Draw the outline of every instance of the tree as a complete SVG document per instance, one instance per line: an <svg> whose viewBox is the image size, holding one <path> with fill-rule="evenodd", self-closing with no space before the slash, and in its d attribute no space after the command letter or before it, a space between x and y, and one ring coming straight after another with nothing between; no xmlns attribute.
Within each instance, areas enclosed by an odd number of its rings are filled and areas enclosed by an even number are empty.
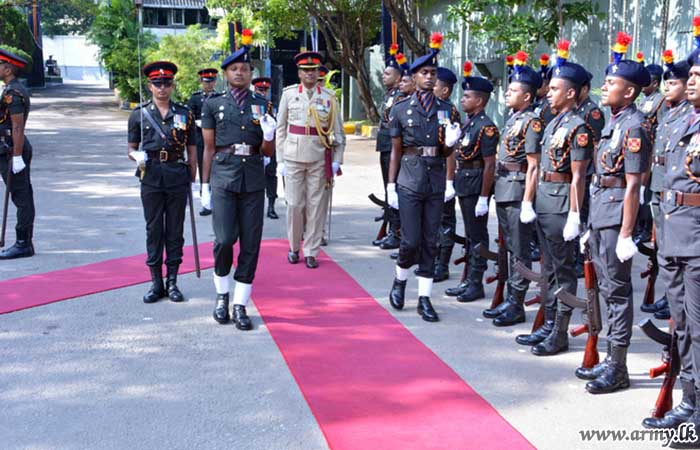
<svg viewBox="0 0 700 450"><path fill-rule="evenodd" d="M419 20L419 9L422 3L420 0L384 0L383 2L386 9L389 13L396 24L397 30L407 47L411 50L414 55L420 56L427 53L426 42L429 42L430 33L426 26Z"/></svg>
<svg viewBox="0 0 700 450"><path fill-rule="evenodd" d="M97 11L97 5L94 1L86 0L53 0L46 2L42 2L42 24L44 34L50 37L58 35L63 35L84 34L89 30L91 25L95 18Z"/></svg>
<svg viewBox="0 0 700 450"><path fill-rule="evenodd" d="M34 39L27 23L25 15L19 10L11 4L4 1L0 0L0 28L0 45L15 47L22 50L28 54L32 54L34 50Z"/></svg>

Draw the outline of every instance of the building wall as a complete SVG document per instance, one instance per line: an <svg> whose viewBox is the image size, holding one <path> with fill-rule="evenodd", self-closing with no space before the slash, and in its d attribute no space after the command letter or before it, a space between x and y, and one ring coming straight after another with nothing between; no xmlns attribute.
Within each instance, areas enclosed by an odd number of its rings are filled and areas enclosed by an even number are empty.
<svg viewBox="0 0 700 450"><path fill-rule="evenodd" d="M46 60L51 54L60 68L62 77L66 80L76 80L106 82L108 78L107 74L100 66L97 59L98 47L87 42L85 36L76 36L72 35L68 36L43 37L43 53Z"/></svg>

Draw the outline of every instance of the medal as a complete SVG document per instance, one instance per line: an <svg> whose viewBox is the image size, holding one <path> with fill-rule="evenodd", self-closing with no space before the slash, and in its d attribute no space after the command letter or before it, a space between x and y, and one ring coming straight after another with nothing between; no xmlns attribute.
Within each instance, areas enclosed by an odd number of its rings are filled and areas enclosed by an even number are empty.
<svg viewBox="0 0 700 450"><path fill-rule="evenodd" d="M389 97L386 102L385 105L386 108L390 108L393 105L394 97Z"/></svg>
<svg viewBox="0 0 700 450"><path fill-rule="evenodd" d="M566 139L567 131L565 128L559 128L555 133L552 139L552 144L554 148L557 148L562 147Z"/></svg>
<svg viewBox="0 0 700 450"><path fill-rule="evenodd" d="M621 133L618 127L616 126L613 132L611 139L611 145L610 143L611 148L617 148L619 144L620 136Z"/></svg>
<svg viewBox="0 0 700 450"><path fill-rule="evenodd" d="M509 133L509 137L514 137L518 135L520 133L523 123L522 125L522 120L518 119L519 120L516 120L511 129Z"/></svg>
<svg viewBox="0 0 700 450"><path fill-rule="evenodd" d="M450 124L449 111L445 110L438 110L437 113L438 119L438 123L441 125L448 125Z"/></svg>
<svg viewBox="0 0 700 450"><path fill-rule="evenodd" d="M470 135L468 132L464 137L462 141L462 147L468 147L470 143Z"/></svg>
<svg viewBox="0 0 700 450"><path fill-rule="evenodd" d="M253 120L258 120L264 115L264 111L262 106L260 105L251 105L251 111L253 118Z"/></svg>

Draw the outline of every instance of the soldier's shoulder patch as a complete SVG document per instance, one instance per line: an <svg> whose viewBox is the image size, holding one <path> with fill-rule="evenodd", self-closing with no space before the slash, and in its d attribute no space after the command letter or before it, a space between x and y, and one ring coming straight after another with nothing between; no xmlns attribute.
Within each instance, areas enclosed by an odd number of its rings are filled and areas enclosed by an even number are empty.
<svg viewBox="0 0 700 450"><path fill-rule="evenodd" d="M630 152L635 153L639 152L641 148L641 138L636 138L632 137L628 139L627 143L627 147Z"/></svg>
<svg viewBox="0 0 700 450"><path fill-rule="evenodd" d="M484 126L484 131L487 137L494 137L497 131L495 126L486 126L485 128Z"/></svg>
<svg viewBox="0 0 700 450"><path fill-rule="evenodd" d="M602 118L601 111L597 108L596 108L591 111L591 115L592 119L596 120L600 120L601 116Z"/></svg>
<svg viewBox="0 0 700 450"><path fill-rule="evenodd" d="M585 133L580 133L576 135L576 140L579 147L587 147L589 142L589 138L588 133L583 132Z"/></svg>
<svg viewBox="0 0 700 450"><path fill-rule="evenodd" d="M535 119L533 120L532 121L531 127L536 133L540 133L542 130L542 123L540 120L536 119Z"/></svg>

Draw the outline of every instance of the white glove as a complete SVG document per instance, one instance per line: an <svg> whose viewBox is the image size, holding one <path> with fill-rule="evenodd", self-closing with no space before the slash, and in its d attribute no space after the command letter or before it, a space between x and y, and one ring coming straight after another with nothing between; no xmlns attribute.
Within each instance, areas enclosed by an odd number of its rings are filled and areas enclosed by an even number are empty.
<svg viewBox="0 0 700 450"><path fill-rule="evenodd" d="M265 156L263 158L264 167L267 167L270 163L272 158Z"/></svg>
<svg viewBox="0 0 700 450"><path fill-rule="evenodd" d="M137 166L143 166L145 163L145 152L143 151L133 151L128 154L133 158L133 159L136 163Z"/></svg>
<svg viewBox="0 0 700 450"><path fill-rule="evenodd" d="M201 201L202 207L207 209L211 209L211 199L210 184L208 183L202 183L202 188Z"/></svg>
<svg viewBox="0 0 700 450"><path fill-rule="evenodd" d="M444 195L444 202L447 202L451 200L456 196L456 192L454 188L454 184L453 180L446 180L446 187Z"/></svg>
<svg viewBox="0 0 700 450"><path fill-rule="evenodd" d="M640 194L639 200L641 206L645 205L645 186L643 185L641 186L640 187Z"/></svg>
<svg viewBox="0 0 700 450"><path fill-rule="evenodd" d="M13 156L12 161L12 171L15 175L16 174L22 171L26 166L23 160L21 155L19 156Z"/></svg>
<svg viewBox="0 0 700 450"><path fill-rule="evenodd" d="M582 236L579 241L580 249L581 254L585 253L585 245L588 241L590 237L590 230L589 228Z"/></svg>
<svg viewBox="0 0 700 450"><path fill-rule="evenodd" d="M522 201L521 206L520 221L524 223L530 223L535 220L537 216L532 206L532 202L526 201Z"/></svg>
<svg viewBox="0 0 700 450"><path fill-rule="evenodd" d="M459 123L451 123L445 127L445 144L448 148L454 146L459 139L461 135L461 129Z"/></svg>
<svg viewBox="0 0 700 450"><path fill-rule="evenodd" d="M570 241L574 239L579 236L580 224L580 216L579 212L569 211L566 223L563 230L563 237L566 242Z"/></svg>
<svg viewBox="0 0 700 450"><path fill-rule="evenodd" d="M476 217L480 217L485 215L488 214L489 210L488 197L480 196L479 196L475 209L475 215Z"/></svg>
<svg viewBox="0 0 700 450"><path fill-rule="evenodd" d="M626 238L619 236L617 242L615 251L618 258L620 262L624 262L630 259L637 253L638 249L631 236Z"/></svg>
<svg viewBox="0 0 700 450"><path fill-rule="evenodd" d="M396 191L396 187L395 183L388 183L387 186L387 198L389 206L390 206L395 209L399 209L399 201L398 196Z"/></svg>
<svg viewBox="0 0 700 450"><path fill-rule="evenodd" d="M337 162L332 162L332 171L334 176L337 176L338 172L340 169L341 164Z"/></svg>
<svg viewBox="0 0 700 450"><path fill-rule="evenodd" d="M286 176L286 168L284 163L278 163L277 168L277 175L282 177Z"/></svg>
<svg viewBox="0 0 700 450"><path fill-rule="evenodd" d="M260 124L263 131L263 137L265 141L270 141L274 140L275 136L276 126L277 125L276 121L273 117L268 114L265 114L260 121Z"/></svg>

